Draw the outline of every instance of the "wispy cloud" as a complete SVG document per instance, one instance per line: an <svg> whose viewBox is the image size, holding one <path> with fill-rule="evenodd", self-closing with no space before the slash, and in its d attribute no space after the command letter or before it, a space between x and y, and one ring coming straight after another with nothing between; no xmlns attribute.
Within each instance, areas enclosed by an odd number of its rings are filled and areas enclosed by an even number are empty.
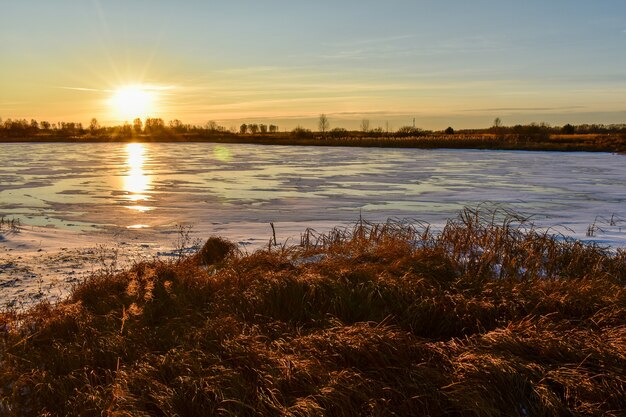
<svg viewBox="0 0 626 417"><path fill-rule="evenodd" d="M370 115L387 115L406 114L403 112L395 112L383 110L374 110L370 111L344 111L328 113L329 115L338 116L349 116Z"/></svg>
<svg viewBox="0 0 626 417"><path fill-rule="evenodd" d="M300 54L296 56L315 59L347 61L351 60L384 59L446 55L452 55L486 53L502 50L507 47L502 40L482 35L471 35L440 39L431 39L421 38L416 35L402 35L375 39L347 41L345 42L326 44L326 52L305 54Z"/></svg>
<svg viewBox="0 0 626 417"><path fill-rule="evenodd" d="M110 92L110 90L106 90L90 88L80 87L71 87L59 86L61 87L56 87L54 88L60 89L77 91L96 92Z"/></svg>
<svg viewBox="0 0 626 417"><path fill-rule="evenodd" d="M82 87L75 87L59 86L54 88L67 90L78 91L91 92L106 93L110 93L116 91L113 89L101 89ZM166 86L147 84L140 84L139 86L142 90L159 92L172 90L176 87L172 86Z"/></svg>
<svg viewBox="0 0 626 417"><path fill-rule="evenodd" d="M514 85L516 80L504 80L487 76L490 74L480 74L468 78L466 72L464 79L457 77L457 72L429 73L407 73L400 70L382 72L364 69L357 75L350 71L315 71L305 68L265 68L244 68L211 72L201 79L188 80L179 84L175 91L185 97L214 98L252 97L257 96L263 97L285 95L294 97L375 94L388 95L393 92L424 92L490 88L505 85Z"/></svg>
<svg viewBox="0 0 626 417"><path fill-rule="evenodd" d="M531 111L561 111L583 109L587 107L583 106L564 106L562 107L501 107L489 108L469 109L461 110L464 112L483 112L504 111L518 111L522 112Z"/></svg>

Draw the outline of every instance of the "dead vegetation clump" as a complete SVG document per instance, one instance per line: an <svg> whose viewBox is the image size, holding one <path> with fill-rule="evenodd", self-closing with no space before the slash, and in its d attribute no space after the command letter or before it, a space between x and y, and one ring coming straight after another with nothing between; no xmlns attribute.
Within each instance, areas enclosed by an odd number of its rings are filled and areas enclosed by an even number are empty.
<svg viewBox="0 0 626 417"><path fill-rule="evenodd" d="M25 313L6 312L0 315L0 415L14 416L45 415L118 415L151 416L245 415L338 416L364 415L529 416L580 415L620 416L626 414L626 254L540 232L512 213L496 214L466 210L437 234L426 225L395 222L379 225L359 221L352 229L337 229L325 234L306 231L298 247L271 247L244 257L231 243L212 237L199 254L178 260L141 263L122 273L102 273L77 286L68 300L58 305L41 304Z"/></svg>
<svg viewBox="0 0 626 417"><path fill-rule="evenodd" d="M196 253L195 257L198 261L200 263L207 266L219 264L226 260L227 257L237 252L237 246L233 243L220 237L210 237L204 244L200 250Z"/></svg>
<svg viewBox="0 0 626 417"><path fill-rule="evenodd" d="M19 233L22 227L20 219L14 217L9 219L4 215L0 215L0 242L2 239L2 234L12 234Z"/></svg>

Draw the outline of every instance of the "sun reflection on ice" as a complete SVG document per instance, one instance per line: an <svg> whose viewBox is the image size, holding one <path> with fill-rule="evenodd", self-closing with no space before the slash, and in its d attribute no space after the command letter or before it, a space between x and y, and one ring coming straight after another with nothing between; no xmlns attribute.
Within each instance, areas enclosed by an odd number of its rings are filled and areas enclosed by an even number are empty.
<svg viewBox="0 0 626 417"><path fill-rule="evenodd" d="M134 205L136 206L124 206L128 209L133 210L139 212L146 212L154 209L153 207L138 205Z"/></svg>
<svg viewBox="0 0 626 417"><path fill-rule="evenodd" d="M124 179L124 189L128 194L127 199L134 202L149 200L147 193L150 188L151 182L150 177L144 172L144 165L146 161L145 148L143 144L137 143L131 143L126 146L127 157L126 162L128 172ZM151 208L144 206L127 206L127 208L137 211L144 212Z"/></svg>
<svg viewBox="0 0 626 417"><path fill-rule="evenodd" d="M125 227L128 229L139 229L150 228L150 226L149 225L139 224L135 224Z"/></svg>

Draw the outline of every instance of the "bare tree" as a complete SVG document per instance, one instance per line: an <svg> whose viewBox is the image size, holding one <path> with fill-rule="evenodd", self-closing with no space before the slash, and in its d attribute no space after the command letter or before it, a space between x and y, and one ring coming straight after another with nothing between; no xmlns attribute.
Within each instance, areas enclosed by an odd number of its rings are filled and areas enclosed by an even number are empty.
<svg viewBox="0 0 626 417"><path fill-rule="evenodd" d="M369 131L370 122L369 119L363 119L360 124L361 130L362 131L366 133Z"/></svg>
<svg viewBox="0 0 626 417"><path fill-rule="evenodd" d="M318 123L319 129L319 131L323 134L327 131L330 125L327 116L324 114L320 114Z"/></svg>
<svg viewBox="0 0 626 417"><path fill-rule="evenodd" d="M493 130L497 137L501 137L502 131L501 133L501 128L502 124L501 119L498 117L497 116L494 120L493 125Z"/></svg>

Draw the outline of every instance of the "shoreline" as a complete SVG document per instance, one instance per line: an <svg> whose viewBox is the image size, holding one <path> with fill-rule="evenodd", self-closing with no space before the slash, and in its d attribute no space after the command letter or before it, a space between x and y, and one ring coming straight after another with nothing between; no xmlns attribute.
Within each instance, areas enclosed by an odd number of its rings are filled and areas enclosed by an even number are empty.
<svg viewBox="0 0 626 417"><path fill-rule="evenodd" d="M37 226L23 224L14 230L0 230L0 308L6 308L22 310L42 301L57 302L63 300L71 291L73 286L100 272L119 272L138 263L179 258L196 252L205 240L211 237L220 237L232 242L243 254L253 255L257 250L268 250L268 242L272 240L272 230L269 224L254 222L215 224L211 223L182 225L158 229L127 229L109 226L90 231L69 229L55 226ZM278 247L292 248L297 246L309 229L313 231L313 235L318 236L333 230L348 229L356 223L316 222L309 228L303 222L276 222ZM574 241L598 247L613 253L626 249L626 242L614 241L609 230L595 237L586 237L580 233L567 232L567 228L561 228L557 225L537 226L531 222L521 221L534 229L547 232L553 239ZM429 223L408 219L398 221L389 219L390 224L412 224L419 228L428 228L431 232L439 233L447 223L456 219L452 217L443 222Z"/></svg>
<svg viewBox="0 0 626 417"><path fill-rule="evenodd" d="M52 136L42 135L34 137L14 138L0 138L0 143L82 143L86 144L99 143L204 143L227 144L252 144L272 146L308 146L331 147L434 149L449 149L523 151L574 152L587 152L626 153L626 139L616 135L598 135L591 138L587 135L570 135L564 139L557 136L546 141L534 141L519 139L504 139L491 136L475 135L440 136L432 135L399 137L381 136L372 137L364 136L334 138L330 137L311 137L301 138L286 134L251 135L223 134L206 136L189 134L141 135L130 137L100 136Z"/></svg>
<svg viewBox="0 0 626 417"><path fill-rule="evenodd" d="M41 301L57 302L63 300L75 285L100 272L119 272L141 262L174 259L194 253L207 238L214 236L223 237L234 243L242 253L250 254L259 249L266 248L272 235L270 225L250 222L218 225L211 224L178 226L158 230L148 229L128 229L104 226L94 231L76 230L53 226L36 226L24 224L13 230L0 230L0 310L4 308L23 310ZM299 222L285 222L277 225L279 244L294 244L304 230ZM320 223L319 232L326 231L334 227L335 223Z"/></svg>

